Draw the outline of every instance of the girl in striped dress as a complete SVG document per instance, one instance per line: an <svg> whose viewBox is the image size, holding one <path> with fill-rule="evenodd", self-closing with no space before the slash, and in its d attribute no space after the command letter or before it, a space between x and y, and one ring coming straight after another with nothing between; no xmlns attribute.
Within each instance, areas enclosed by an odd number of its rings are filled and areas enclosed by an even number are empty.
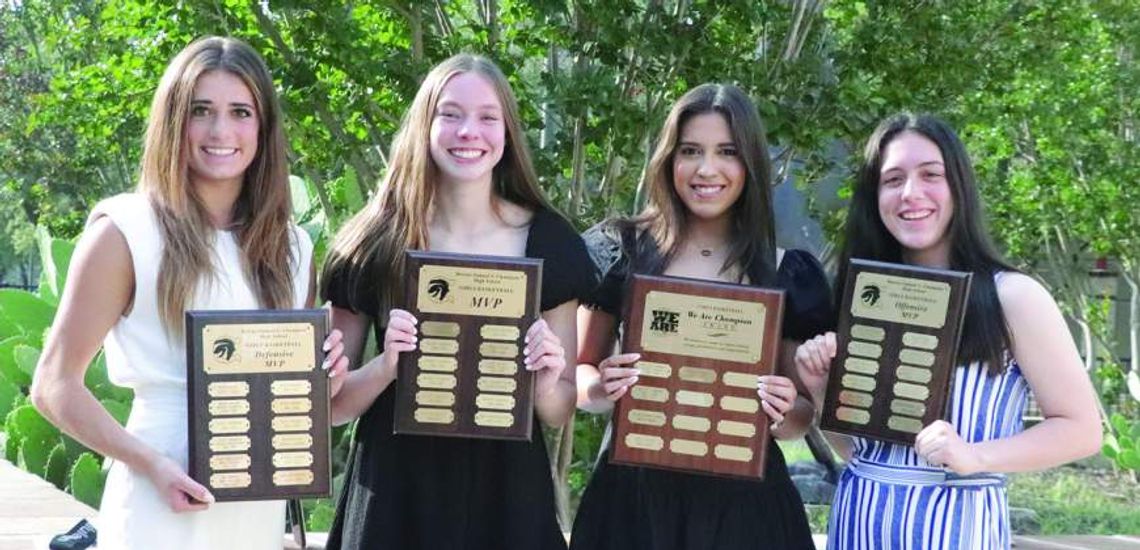
<svg viewBox="0 0 1140 550"><path fill-rule="evenodd" d="M849 210L839 280L843 280L848 259L855 257L974 272L954 380L949 418L926 425L912 446L832 435L832 442L849 462L838 484L829 522L828 549L918 550L1010 548L1010 532L1004 474L1044 469L1088 456L1100 449L1101 433L1093 388L1082 368L1077 350L1054 300L1039 283L1009 266L997 255L986 234L972 167L959 137L942 121L933 117L902 114L882 122L868 141ZM797 370L817 404L822 403L829 363L836 353L836 334L828 332L806 342L796 351ZM1029 391L1034 394L1046 419L1023 431L1022 413Z"/></svg>

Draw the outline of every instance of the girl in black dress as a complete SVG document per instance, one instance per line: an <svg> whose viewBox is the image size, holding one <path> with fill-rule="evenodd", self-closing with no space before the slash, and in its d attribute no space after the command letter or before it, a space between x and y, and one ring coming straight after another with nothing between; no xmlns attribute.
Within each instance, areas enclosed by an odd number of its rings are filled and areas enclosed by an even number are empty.
<svg viewBox="0 0 1140 550"><path fill-rule="evenodd" d="M398 353L416 349L417 321L409 312L394 308L405 279L403 256L406 249L544 258L541 317L526 334L525 362L536 375L536 415L545 426L559 426L568 420L575 404L575 370L566 366L564 345L573 349L576 341L575 314L579 298L592 286L591 265L582 242L570 225L552 209L538 187L512 92L498 67L482 57L458 54L435 67L424 80L393 143L389 172L371 202L337 234L324 269L320 292L333 304L333 326L343 331L345 355L358 359L370 327L384 351L348 374L332 401L332 417L341 423L360 417L328 548L402 549L562 549L566 546L556 518L554 488L541 432L527 442L393 435L394 383Z"/></svg>
<svg viewBox="0 0 1140 550"><path fill-rule="evenodd" d="M665 274L785 289L786 301L779 369L790 367L795 345L831 320L828 284L818 262L805 251L776 249L770 189L770 167L764 130L753 104L741 90L733 86L706 84L687 92L670 110L647 169L644 183L650 194L646 210L636 218L607 221L586 232L587 247L604 279L579 312L578 384L580 408L596 412L606 411L638 381L637 354L611 354L617 337L622 300L630 273ZM676 550L767 548L814 548L803 505L790 479L780 449L771 441L763 482L609 464L604 451L580 504L570 546L575 549ZM800 437L812 421L812 404L798 393L789 377L761 376L757 388L764 412L772 419L775 438Z"/></svg>

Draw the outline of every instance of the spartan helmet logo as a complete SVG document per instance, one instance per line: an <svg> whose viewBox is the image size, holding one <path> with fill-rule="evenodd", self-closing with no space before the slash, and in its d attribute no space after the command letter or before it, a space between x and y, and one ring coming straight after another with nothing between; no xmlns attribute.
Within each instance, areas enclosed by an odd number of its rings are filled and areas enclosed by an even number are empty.
<svg viewBox="0 0 1140 550"><path fill-rule="evenodd" d="M449 284L445 279L439 278L429 280L427 290L427 294L439 302L443 302L449 293Z"/></svg>
<svg viewBox="0 0 1140 550"><path fill-rule="evenodd" d="M871 284L864 287L860 295L861 300L868 306L874 306L879 300L881 296L881 289L876 285Z"/></svg>
<svg viewBox="0 0 1140 550"><path fill-rule="evenodd" d="M231 361L236 350L235 342L228 338L219 338L213 342L213 355L222 361L227 362Z"/></svg>

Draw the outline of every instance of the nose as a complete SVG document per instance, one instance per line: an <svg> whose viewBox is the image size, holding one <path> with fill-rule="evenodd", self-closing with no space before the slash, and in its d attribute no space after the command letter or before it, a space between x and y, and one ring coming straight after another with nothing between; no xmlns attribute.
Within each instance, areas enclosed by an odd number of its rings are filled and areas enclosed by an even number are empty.
<svg viewBox="0 0 1140 550"><path fill-rule="evenodd" d="M711 155L706 154L701 156L697 171L697 175L704 177L711 177L715 175L717 171L715 165L715 158Z"/></svg>
<svg viewBox="0 0 1140 550"><path fill-rule="evenodd" d="M911 175L908 175L901 189L901 195L904 200L918 196L919 191L917 184L916 177Z"/></svg>
<svg viewBox="0 0 1140 550"><path fill-rule="evenodd" d="M475 133L471 127L473 123L470 117L463 117L456 129L456 135L462 139L470 139L474 137Z"/></svg>

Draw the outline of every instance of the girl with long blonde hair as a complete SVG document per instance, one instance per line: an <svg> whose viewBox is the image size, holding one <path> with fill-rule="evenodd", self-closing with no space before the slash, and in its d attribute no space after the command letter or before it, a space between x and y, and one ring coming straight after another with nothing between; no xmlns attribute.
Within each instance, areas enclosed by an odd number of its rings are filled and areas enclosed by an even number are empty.
<svg viewBox="0 0 1140 550"><path fill-rule="evenodd" d="M392 148L389 170L370 204L345 225L334 241L322 275L321 294L333 304L333 325L343 331L346 355L359 361L368 330L373 330L382 353L349 373L332 403L333 421L346 422L359 417L344 487L327 547L331 548L414 549L553 549L566 547L556 517L554 489L543 437L537 432L530 442L393 435L394 387L398 354L416 349L417 318L397 306L406 275L402 254L409 249L540 258L544 260L540 318L526 333L525 362L536 375L535 406L537 418L547 426L561 426L570 418L575 402L574 368L566 368L565 349L576 343L575 312L579 298L593 283L586 249L570 224L552 209L538 186L512 91L500 70L485 58L464 53L438 64L426 77L405 116Z"/></svg>
<svg viewBox="0 0 1140 550"><path fill-rule="evenodd" d="M152 103L137 191L101 201L93 210L73 256L67 284L34 379L31 397L36 407L65 432L112 461L97 522L100 548L265 548L282 545L284 502L215 503L207 489L187 476L187 399L183 312L189 309L292 309L312 303L311 242L305 233L292 223L282 119L272 80L263 59L246 44L232 38L208 37L188 45L168 64ZM133 408L126 426L120 426L84 385L84 373L102 343L111 382L134 390ZM346 362L337 360L339 348L330 355L343 372Z"/></svg>

